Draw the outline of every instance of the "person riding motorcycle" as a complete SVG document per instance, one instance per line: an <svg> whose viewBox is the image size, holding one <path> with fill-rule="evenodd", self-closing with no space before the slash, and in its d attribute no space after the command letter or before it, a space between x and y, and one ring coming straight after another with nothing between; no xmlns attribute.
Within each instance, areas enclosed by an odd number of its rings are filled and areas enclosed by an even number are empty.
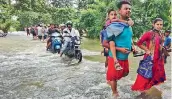
<svg viewBox="0 0 172 99"><path fill-rule="evenodd" d="M76 30L73 28L72 27L73 25L71 21L68 21L66 24L67 27L63 30L63 34L62 34L64 42L63 47L61 49L60 54L60 58L62 56L65 49L67 48L68 44L71 40L71 38L74 38L72 37L76 38L79 36L76 34Z"/></svg>
<svg viewBox="0 0 172 99"><path fill-rule="evenodd" d="M67 27L65 26L67 25L63 24L58 25L60 26L60 30L61 34L63 34L63 30Z"/></svg>
<svg viewBox="0 0 172 99"><path fill-rule="evenodd" d="M51 45L53 35L52 37L52 35L53 33L58 32L59 34L59 31L55 28L54 24L50 24L50 28L48 30L48 35L49 37L47 41L47 47L46 45L47 50L46 48L47 51L49 49Z"/></svg>

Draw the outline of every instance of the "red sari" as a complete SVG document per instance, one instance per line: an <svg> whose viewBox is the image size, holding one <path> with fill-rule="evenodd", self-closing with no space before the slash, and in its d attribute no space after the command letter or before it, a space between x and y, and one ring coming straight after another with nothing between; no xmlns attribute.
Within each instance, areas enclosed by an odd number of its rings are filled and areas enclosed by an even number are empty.
<svg viewBox="0 0 172 99"><path fill-rule="evenodd" d="M153 85L157 85L164 82L166 79L166 77L164 67L164 62L162 54L161 45L162 47L162 40L160 35L155 35L153 40L154 40L155 45L154 49L153 60L153 65L154 63L152 70L152 74L153 74L151 79L144 78L144 77L138 74L135 82L131 89L134 91L142 91L150 89ZM151 31L146 32L142 37L141 37L137 43L137 45L142 45L145 41L146 43L147 48L149 48L150 42L152 38L153 34L153 32ZM144 58L146 56L145 54Z"/></svg>

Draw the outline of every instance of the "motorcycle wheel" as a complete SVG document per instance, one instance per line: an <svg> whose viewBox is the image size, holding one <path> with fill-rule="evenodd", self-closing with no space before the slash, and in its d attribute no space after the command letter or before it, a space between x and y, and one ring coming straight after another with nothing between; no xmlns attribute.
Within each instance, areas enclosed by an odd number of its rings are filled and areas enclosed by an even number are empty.
<svg viewBox="0 0 172 99"><path fill-rule="evenodd" d="M57 49L57 53L60 54L60 48L58 51Z"/></svg>
<svg viewBox="0 0 172 99"><path fill-rule="evenodd" d="M53 52L53 54L57 53L57 50L55 49L51 52Z"/></svg>
<svg viewBox="0 0 172 99"><path fill-rule="evenodd" d="M82 60L82 53L79 51L77 54L76 60L77 58L78 62L79 64Z"/></svg>

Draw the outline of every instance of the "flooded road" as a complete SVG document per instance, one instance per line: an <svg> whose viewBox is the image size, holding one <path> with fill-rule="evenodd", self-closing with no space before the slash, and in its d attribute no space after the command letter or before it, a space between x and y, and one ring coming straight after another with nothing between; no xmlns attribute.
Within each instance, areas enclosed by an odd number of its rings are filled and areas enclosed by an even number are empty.
<svg viewBox="0 0 172 99"><path fill-rule="evenodd" d="M46 43L41 42L37 40L32 40L32 37L28 37L22 32L18 32L9 35L5 38L0 38L0 99L112 99L112 95L110 87L106 84L105 75L105 69L103 63L96 62L92 62L87 60L83 60L80 64L70 65L66 64L66 62L62 61L58 54L54 54L45 51L45 47ZM125 78L121 79L118 83L119 84L118 89L120 95L120 99L134 99L139 93L131 91L130 86L135 82L131 79L131 75L130 75ZM170 60L166 67L167 77L167 81L163 84L157 87L162 90L162 98L164 99L171 99L171 73ZM88 55L89 51L83 49L83 55ZM135 73L137 71L130 71L131 74ZM150 98L153 99L161 99L161 98ZM95 54L97 52L91 52Z"/></svg>

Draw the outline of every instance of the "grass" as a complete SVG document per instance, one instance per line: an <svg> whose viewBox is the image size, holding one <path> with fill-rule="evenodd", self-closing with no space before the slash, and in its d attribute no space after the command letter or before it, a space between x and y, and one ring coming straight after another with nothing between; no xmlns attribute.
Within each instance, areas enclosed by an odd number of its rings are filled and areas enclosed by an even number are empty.
<svg viewBox="0 0 172 99"><path fill-rule="evenodd" d="M130 69L128 70L130 70L130 74L129 74L132 80L135 80L137 72L138 67L139 65L139 61L143 58L141 57L133 57L132 54L130 54L128 59L129 61L129 65Z"/></svg>
<svg viewBox="0 0 172 99"><path fill-rule="evenodd" d="M82 41L81 48L84 49L91 51L100 52L103 50L102 46L100 45L100 41L98 39L94 39L93 41L93 39L83 38ZM88 55L86 56L82 56L86 59L92 61L104 63L105 61L105 57L101 55Z"/></svg>
<svg viewBox="0 0 172 99"><path fill-rule="evenodd" d="M97 39L91 40L93 39L83 38L82 41L81 47L82 49L86 49L92 51L100 51L98 52L102 51L102 46L100 45L100 41Z"/></svg>
<svg viewBox="0 0 172 99"><path fill-rule="evenodd" d="M94 55L90 56L82 56L86 59L92 61L104 63L105 61L105 57L100 55Z"/></svg>

